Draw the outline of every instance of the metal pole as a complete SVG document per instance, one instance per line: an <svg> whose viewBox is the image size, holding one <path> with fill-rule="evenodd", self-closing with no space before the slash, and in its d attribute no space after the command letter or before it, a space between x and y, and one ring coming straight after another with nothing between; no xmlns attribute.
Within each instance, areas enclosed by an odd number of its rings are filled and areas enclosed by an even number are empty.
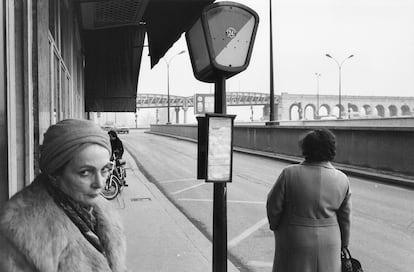
<svg viewBox="0 0 414 272"><path fill-rule="evenodd" d="M337 119L342 119L342 111L341 96L341 67L342 65L337 66L339 67L339 118Z"/></svg>
<svg viewBox="0 0 414 272"><path fill-rule="evenodd" d="M221 183L217 182L214 184L213 207L213 272L227 272L227 215L226 198L227 190L225 182ZM215 98L214 111L215 113L226 114L226 101L225 78L221 76L217 81L215 85L215 93L214 100Z"/></svg>
<svg viewBox="0 0 414 272"><path fill-rule="evenodd" d="M182 54L186 52L187 51L183 50L181 51L172 57L171 57L169 61L167 61L164 57L163 60L165 61L167 68L167 111L168 109L167 118L167 124L171 124L170 119L170 91L169 68L171 61L177 56Z"/></svg>
<svg viewBox="0 0 414 272"><path fill-rule="evenodd" d="M318 120L319 118L319 79L321 75L320 73L315 73L315 74L317 78L317 103L316 116Z"/></svg>
<svg viewBox="0 0 414 272"><path fill-rule="evenodd" d="M339 115L338 119L342 119L342 112L341 107L342 109L341 100L341 68L344 62L348 59L354 57L354 55L352 54L346 58L340 63L334 58L329 54L325 54L325 56L332 59L337 63L339 71Z"/></svg>
<svg viewBox="0 0 414 272"><path fill-rule="evenodd" d="M274 111L274 81L273 62L273 46L272 27L272 9L271 0L269 0L269 7L270 27L270 53L270 112L269 121L273 121L275 120Z"/></svg>
<svg viewBox="0 0 414 272"><path fill-rule="evenodd" d="M169 71L169 63L167 63L167 124L171 124L170 119L170 88Z"/></svg>

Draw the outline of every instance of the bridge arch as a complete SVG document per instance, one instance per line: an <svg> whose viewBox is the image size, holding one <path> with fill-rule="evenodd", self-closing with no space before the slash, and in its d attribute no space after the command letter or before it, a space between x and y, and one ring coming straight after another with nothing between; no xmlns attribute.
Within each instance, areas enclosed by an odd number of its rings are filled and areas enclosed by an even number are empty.
<svg viewBox="0 0 414 272"><path fill-rule="evenodd" d="M340 104L336 104L333 109L333 115L337 116L338 117L339 117L339 113L341 112L341 116L343 117L347 115L346 110L345 112L345 108L343 104L339 105Z"/></svg>
<svg viewBox="0 0 414 272"><path fill-rule="evenodd" d="M329 116L331 113L331 109L329 105L327 104L322 104L319 109L319 116Z"/></svg>
<svg viewBox="0 0 414 272"><path fill-rule="evenodd" d="M316 109L315 105L311 104L307 104L304 109L304 119L307 120L314 120L316 116Z"/></svg>
<svg viewBox="0 0 414 272"><path fill-rule="evenodd" d="M364 112L365 110L365 114L363 115L369 116L373 115L373 110L371 106L367 104L364 104L363 106Z"/></svg>
<svg viewBox="0 0 414 272"><path fill-rule="evenodd" d="M357 105L350 103L348 103L348 113L349 118L356 117L360 116L360 113Z"/></svg>
<svg viewBox="0 0 414 272"><path fill-rule="evenodd" d="M289 120L299 120L301 119L300 104L298 103L294 103L290 106L289 111Z"/></svg>
<svg viewBox="0 0 414 272"><path fill-rule="evenodd" d="M385 110L384 106L379 104L379 106L378 104L375 108L377 112L377 115L381 117L385 117Z"/></svg>
<svg viewBox="0 0 414 272"><path fill-rule="evenodd" d="M358 111L358 106L354 104L349 103L348 106L349 109L353 112L358 112L359 110Z"/></svg>
<svg viewBox="0 0 414 272"><path fill-rule="evenodd" d="M402 105L401 108L401 115L404 116L408 116L412 115L412 114L408 105Z"/></svg>
<svg viewBox="0 0 414 272"><path fill-rule="evenodd" d="M398 114L398 110L396 106L394 105L390 105L388 108L389 112L389 116L392 117L397 116Z"/></svg>

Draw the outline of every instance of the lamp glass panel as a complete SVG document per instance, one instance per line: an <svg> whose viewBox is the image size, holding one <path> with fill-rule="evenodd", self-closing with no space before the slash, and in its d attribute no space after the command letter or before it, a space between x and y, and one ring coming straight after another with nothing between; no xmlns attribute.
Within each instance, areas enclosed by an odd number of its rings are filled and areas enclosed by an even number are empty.
<svg viewBox="0 0 414 272"><path fill-rule="evenodd" d="M218 6L208 11L206 16L212 41L213 57L217 64L228 67L242 67L247 61L248 52L252 38L254 28L256 23L253 15L246 10L235 6Z"/></svg>
<svg viewBox="0 0 414 272"><path fill-rule="evenodd" d="M187 45L190 49L191 57L197 73L208 67L210 63L209 56L205 39L204 32L202 26L200 18L188 32L187 35L188 39L187 40Z"/></svg>

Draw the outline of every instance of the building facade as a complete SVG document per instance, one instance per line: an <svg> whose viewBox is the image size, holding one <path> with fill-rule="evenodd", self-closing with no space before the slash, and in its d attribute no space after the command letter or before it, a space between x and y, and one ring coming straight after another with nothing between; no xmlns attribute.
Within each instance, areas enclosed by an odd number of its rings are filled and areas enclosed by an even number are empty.
<svg viewBox="0 0 414 272"><path fill-rule="evenodd" d="M32 181L38 172L39 147L42 142L44 133L50 125L67 118L89 118L89 112L98 111L130 111L135 112L137 83L144 39L147 34L149 43L151 63L153 67L181 35L198 17L202 9L214 0L169 1L165 0L2 0L0 6L0 105L0 205L14 194Z"/></svg>
<svg viewBox="0 0 414 272"><path fill-rule="evenodd" d="M1 179L0 202L4 201L31 181L34 177L38 168L39 146L43 138L43 134L50 125L64 118L86 118L83 101L84 93L84 71L79 19L74 11L74 4L67 0L50 1L46 0L33 1L29 0L25 1L5 0L0 3L0 25L1 37L0 42L2 50L0 58L1 67L0 80L0 94L2 98L0 102L0 126L2 134L0 138L0 175Z"/></svg>

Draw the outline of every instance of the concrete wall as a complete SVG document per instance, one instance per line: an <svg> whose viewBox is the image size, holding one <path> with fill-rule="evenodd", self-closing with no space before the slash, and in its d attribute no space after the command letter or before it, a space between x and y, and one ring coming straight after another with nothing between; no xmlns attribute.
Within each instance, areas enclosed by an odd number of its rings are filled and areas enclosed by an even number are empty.
<svg viewBox="0 0 414 272"><path fill-rule="evenodd" d="M380 128L358 127L328 127L337 136L337 155L334 162L361 167L365 167L385 171L389 171L410 176L414 176L414 128ZM234 146L239 147L288 155L300 156L301 154L298 144L298 140L308 131L316 127L276 126L236 126L234 129ZM151 125L151 131L186 137L193 139L197 138L197 125Z"/></svg>
<svg viewBox="0 0 414 272"><path fill-rule="evenodd" d="M286 121L281 120L277 122L282 126L339 126L352 127L356 126L361 127L414 127L414 117L390 117L388 118L370 118L352 119L330 120L308 120Z"/></svg>

